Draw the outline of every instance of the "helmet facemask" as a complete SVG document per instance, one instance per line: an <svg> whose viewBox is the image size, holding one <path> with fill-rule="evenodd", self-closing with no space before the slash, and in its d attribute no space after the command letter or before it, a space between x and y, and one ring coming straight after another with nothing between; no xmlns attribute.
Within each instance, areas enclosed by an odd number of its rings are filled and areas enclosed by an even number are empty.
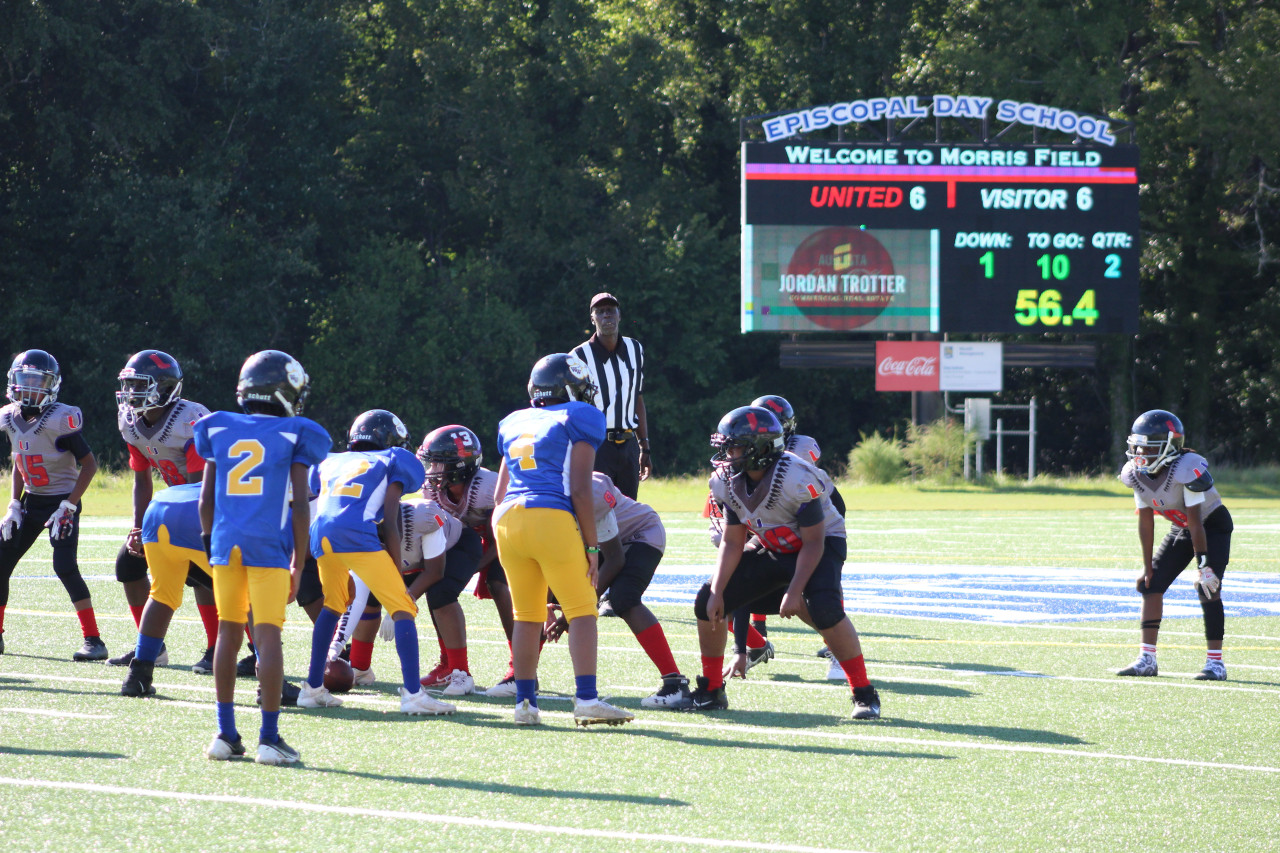
<svg viewBox="0 0 1280 853"><path fill-rule="evenodd" d="M1126 457L1131 460L1136 471L1151 476L1156 475L1176 457L1183 447L1183 436L1176 433L1150 436L1136 433L1129 436L1127 442Z"/></svg>
<svg viewBox="0 0 1280 853"><path fill-rule="evenodd" d="M11 367L7 377L7 399L17 403L23 408L33 408L42 411L55 402L61 381L59 374L29 366Z"/></svg>

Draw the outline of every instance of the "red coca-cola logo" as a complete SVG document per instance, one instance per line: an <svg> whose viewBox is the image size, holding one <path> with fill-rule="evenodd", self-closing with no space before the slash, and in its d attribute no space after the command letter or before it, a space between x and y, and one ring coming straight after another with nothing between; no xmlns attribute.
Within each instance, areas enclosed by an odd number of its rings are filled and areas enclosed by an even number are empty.
<svg viewBox="0 0 1280 853"><path fill-rule="evenodd" d="M919 356L908 359L895 360L892 356L885 356L880 362L877 369L877 373L882 376L931 376L936 374L938 358Z"/></svg>
<svg viewBox="0 0 1280 853"><path fill-rule="evenodd" d="M938 391L940 382L940 360L939 343L935 341L876 341L876 391Z"/></svg>

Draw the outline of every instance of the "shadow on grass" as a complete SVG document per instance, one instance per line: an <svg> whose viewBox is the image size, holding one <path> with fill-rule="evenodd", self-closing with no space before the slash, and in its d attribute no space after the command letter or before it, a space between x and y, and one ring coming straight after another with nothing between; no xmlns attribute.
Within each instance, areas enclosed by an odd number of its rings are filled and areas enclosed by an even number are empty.
<svg viewBox="0 0 1280 853"><path fill-rule="evenodd" d="M792 744L773 744L697 736L657 729L634 729L629 732L630 737L644 737L694 746L705 746L721 748L728 747L739 749L785 753L789 755L798 753L827 756L851 756L881 758L898 758L936 760L953 759L953 756L924 752L910 752L893 749L874 749ZM734 712L731 722L739 722L743 712ZM828 716L820 718L823 725L830 726L832 719ZM874 727L879 724L867 724Z"/></svg>
<svg viewBox="0 0 1280 853"><path fill-rule="evenodd" d="M981 663L941 662L934 661L877 661L877 663L889 666L911 666L924 667L941 671L962 671L983 672L995 674L1004 674L1028 672L1029 677L1041 677L1034 673L1013 667Z"/></svg>
<svg viewBox="0 0 1280 853"><path fill-rule="evenodd" d="M1052 731L1011 727L956 723L934 723L890 718L881 720L876 724L876 728L892 728L905 730L928 731L952 735L962 735L985 738L1011 743L1070 745L1084 745L1088 742L1077 737Z"/></svg>
<svg viewBox="0 0 1280 853"><path fill-rule="evenodd" d="M883 682L872 679L877 689L883 693L894 693L902 695L913 695L939 697L968 698L974 695L973 691L960 687L923 682ZM819 680L791 673L779 673L766 679L759 680L790 684L820 684L838 687L840 682Z"/></svg>
<svg viewBox="0 0 1280 853"><path fill-rule="evenodd" d="M0 746L0 755L29 756L50 756L83 759L106 759L113 760L126 759L130 757L123 754L77 750L38 749Z"/></svg>

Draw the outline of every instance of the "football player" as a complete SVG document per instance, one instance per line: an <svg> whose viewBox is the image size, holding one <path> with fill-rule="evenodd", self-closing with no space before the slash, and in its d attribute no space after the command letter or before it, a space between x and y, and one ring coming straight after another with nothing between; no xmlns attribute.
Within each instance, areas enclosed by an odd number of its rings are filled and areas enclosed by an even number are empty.
<svg viewBox="0 0 1280 853"><path fill-rule="evenodd" d="M4 653L3 618L9 594L9 580L19 560L27 553L43 528L48 528L54 570L70 598L81 625L84 645L72 655L74 661L99 661L108 658L107 648L100 638L89 590L81 575L77 559L81 499L98 469L96 460L82 433L83 418L80 408L56 402L61 380L58 362L47 351L32 349L16 355L8 372L6 396L10 403L0 410L0 427L10 438L13 464L11 500L0 524L0 653Z"/></svg>
<svg viewBox="0 0 1280 853"><path fill-rule="evenodd" d="M427 434L418 450L418 455L427 471L423 497L437 504L480 536L483 549L478 566L479 576L475 590L476 597L493 599L510 650L513 622L511 597L504 570L497 554L492 525L497 474L481 466L483 457L480 439L473 431L462 425L454 424L440 427ZM448 661L442 638L440 664L423 679L426 686L442 686L448 682L455 667ZM513 662L509 659L507 671L502 679L487 691L485 695L509 698L515 695Z"/></svg>
<svg viewBox="0 0 1280 853"><path fill-rule="evenodd" d="M203 405L182 398L183 373L176 359L160 350L148 349L131 356L118 376L120 388L116 393L119 429L128 449L128 465L133 473L132 493L133 525L117 555L115 570L140 634L164 637L172 611L160 622L143 627L144 608L155 586L147 581L148 565L140 535L144 517L153 496L153 468L167 486L200 482L205 463L194 450L193 430L195 422L210 412ZM191 668L196 674L211 674L213 651L217 635L218 620L207 565L192 572L180 567L188 585L192 586L197 608L206 633L206 646L202 656ZM113 665L128 666L137 651L133 648L107 662ZM169 660L163 645L153 663L164 665ZM175 596L168 596L171 608L181 604L182 593L180 589Z"/></svg>
<svg viewBox="0 0 1280 853"><path fill-rule="evenodd" d="M704 670L692 698L698 711L728 708L724 685L725 615L746 604L756 613L778 613L784 618L798 617L819 631L845 672L852 691L853 719L878 718L881 700L868 678L858 636L841 603L840 574L847 550L844 521L831 503L825 477L814 465L784 450L783 428L774 413L762 407L741 407L725 414L710 442L717 451L712 464L728 466L727 477L711 479L715 500L723 506L725 525L713 578L699 591L694 606ZM756 550L746 548L749 533L764 546Z"/></svg>
<svg viewBox="0 0 1280 853"><path fill-rule="evenodd" d="M596 680L597 640L597 598L594 585L597 577L599 546L595 527L591 476L597 448L605 436L604 414L591 403L597 391L584 364L571 354L557 353L541 358L533 367L528 384L530 407L513 412L500 422L498 442L501 455L493 523L498 551L510 585L514 608L513 651L517 693L514 719L517 725L540 725L536 693L538 657L550 588L569 623L569 651L575 675L574 721L584 726L595 723L622 724L635 716L598 698Z"/></svg>
<svg viewBox="0 0 1280 853"><path fill-rule="evenodd" d="M607 475L596 471L592 476L595 519L601 562L596 585L598 593L607 593L616 613L627 624L658 671L663 682L658 691L642 700L642 707L672 710L689 710L693 707L688 680L679 670L662 627L657 618L642 600L665 550L665 530L657 512L647 505L634 500L622 493ZM567 622L561 617L548 633L548 639L555 640L567 627Z"/></svg>
<svg viewBox="0 0 1280 853"><path fill-rule="evenodd" d="M347 452L330 455L310 475L311 492L319 495L310 531L310 548L316 556L325 603L314 625L309 672L296 704L303 708L331 707L342 704L324 685L323 679L329 648L340 618L350 603L349 574L356 574L393 616L395 646L401 663L403 685L399 690L401 712L412 715L452 714L456 707L432 698L420 685L418 634L414 620L418 610L406 591L398 569L401 546L397 520L402 493L420 489L426 473L415 455L404 448L409 434L400 419L388 410L374 409L357 416L348 433ZM382 526L385 547L377 529Z"/></svg>
<svg viewBox="0 0 1280 853"><path fill-rule="evenodd" d="M1133 490L1138 518L1138 534L1144 570L1137 580L1137 591L1142 594L1140 652L1133 664L1117 673L1122 676L1156 676L1158 672L1156 650L1163 609L1163 595L1177 576L1193 561L1197 572L1195 586L1203 614L1208 657L1197 680L1225 680L1227 676L1222 654L1225 620L1220 587L1229 559L1233 521L1215 486L1205 457L1186 447L1183 423L1168 410L1146 411L1134 421L1127 444L1127 461L1118 478ZM1155 514L1168 518L1172 525L1153 555Z"/></svg>
<svg viewBox="0 0 1280 853"><path fill-rule="evenodd" d="M279 736L278 721L284 680L281 635L287 603L294 599L308 552L309 525L308 476L311 467L323 461L332 443L325 429L301 415L309 390L309 380L301 364L289 354L269 349L250 356L240 371L236 398L244 413L216 412L197 422L194 433L196 450L206 463L199 501L202 536L209 557L220 624L214 656L218 733L204 752L213 761L246 754L235 724L234 703L237 659L251 608L254 616L253 637L257 652L262 718L256 762L274 765L297 762L300 754Z"/></svg>

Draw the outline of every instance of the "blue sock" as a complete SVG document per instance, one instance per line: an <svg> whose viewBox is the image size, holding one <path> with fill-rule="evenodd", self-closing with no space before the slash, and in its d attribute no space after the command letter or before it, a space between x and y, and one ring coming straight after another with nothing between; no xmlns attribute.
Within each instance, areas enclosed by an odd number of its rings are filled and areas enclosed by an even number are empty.
<svg viewBox="0 0 1280 853"><path fill-rule="evenodd" d="M163 645L163 638L146 636L140 633L138 636L135 652L135 659L146 662L155 662Z"/></svg>
<svg viewBox="0 0 1280 853"><path fill-rule="evenodd" d="M229 740L234 741L238 739L239 735L236 729L234 717L234 702L216 702L217 718L219 733L225 736Z"/></svg>
<svg viewBox="0 0 1280 853"><path fill-rule="evenodd" d="M264 710L262 713L262 724L260 730L260 740L269 743L274 743L279 739L278 724L279 710L273 712Z"/></svg>
<svg viewBox="0 0 1280 853"><path fill-rule="evenodd" d="M595 700L598 696L595 675L579 675L575 676L576 692L576 697L583 700Z"/></svg>
<svg viewBox="0 0 1280 853"><path fill-rule="evenodd" d="M414 619L403 619L394 622L394 632L395 644L401 665L404 688L407 693L417 693L421 688L420 679L419 640Z"/></svg>
<svg viewBox="0 0 1280 853"><path fill-rule="evenodd" d="M320 687L323 683L323 678L329 647L333 639L341 615L326 607L321 610L314 624L313 631L310 661L307 682L313 688Z"/></svg>
<svg viewBox="0 0 1280 853"><path fill-rule="evenodd" d="M527 699L533 707L537 707L536 687L537 683L537 679L516 679L515 682L517 692L516 699L517 704Z"/></svg>

